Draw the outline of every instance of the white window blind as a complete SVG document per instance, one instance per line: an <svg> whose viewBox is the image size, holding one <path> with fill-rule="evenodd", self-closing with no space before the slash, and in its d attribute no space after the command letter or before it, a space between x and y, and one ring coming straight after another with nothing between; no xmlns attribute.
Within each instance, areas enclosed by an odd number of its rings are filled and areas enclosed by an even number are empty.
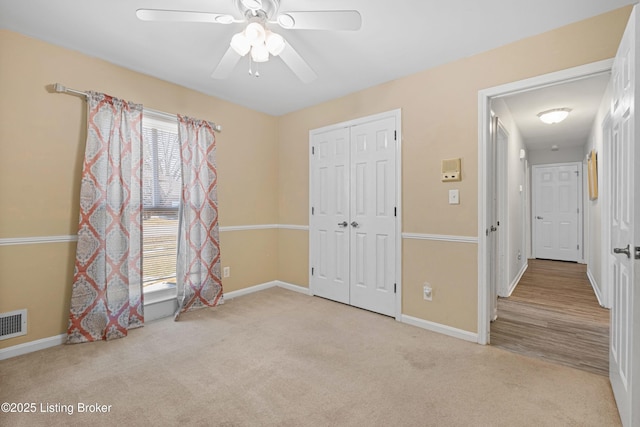
<svg viewBox="0 0 640 427"><path fill-rule="evenodd" d="M177 121L155 119L145 115L143 119L143 277L145 292L163 291L175 289L178 225L178 219L182 178L177 126Z"/></svg>

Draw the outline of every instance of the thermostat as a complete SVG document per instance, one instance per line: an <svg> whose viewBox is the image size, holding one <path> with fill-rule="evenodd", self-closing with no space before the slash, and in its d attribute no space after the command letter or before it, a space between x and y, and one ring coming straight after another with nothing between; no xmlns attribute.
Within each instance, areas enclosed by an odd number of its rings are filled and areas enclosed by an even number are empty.
<svg viewBox="0 0 640 427"><path fill-rule="evenodd" d="M445 182L457 181L461 181L461 158L452 159L442 160L442 165L441 169L442 175L442 181Z"/></svg>

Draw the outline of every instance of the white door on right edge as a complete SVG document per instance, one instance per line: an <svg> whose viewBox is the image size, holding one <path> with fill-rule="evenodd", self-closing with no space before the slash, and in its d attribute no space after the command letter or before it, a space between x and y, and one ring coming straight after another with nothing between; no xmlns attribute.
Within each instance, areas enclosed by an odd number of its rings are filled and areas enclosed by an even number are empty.
<svg viewBox="0 0 640 427"><path fill-rule="evenodd" d="M612 271L613 298L611 312L609 376L623 426L640 426L640 275L637 271L640 267L636 248L640 245L640 163L640 128L637 114L640 87L637 82L637 74L640 59L637 51L640 28L637 7L634 7L615 59L612 71L612 132L611 151L612 177L611 194L612 198L611 249L614 260Z"/></svg>
<svg viewBox="0 0 640 427"><path fill-rule="evenodd" d="M567 261L578 261L580 257L579 236L579 207L581 184L581 179L579 169L581 165L577 163L570 164L544 165L537 165L533 167L533 223L534 257L538 258Z"/></svg>

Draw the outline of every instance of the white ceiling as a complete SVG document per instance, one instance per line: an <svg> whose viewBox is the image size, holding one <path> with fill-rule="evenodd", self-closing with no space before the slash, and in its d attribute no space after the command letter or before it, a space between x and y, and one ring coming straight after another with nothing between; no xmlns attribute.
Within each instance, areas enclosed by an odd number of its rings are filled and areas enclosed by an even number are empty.
<svg viewBox="0 0 640 427"><path fill-rule="evenodd" d="M362 15L362 29L356 32L277 29L319 75L318 79L310 84L302 84L278 57L260 66L261 78L249 77L246 57L239 63L231 77L225 80L210 79L211 73L228 47L231 36L243 28L242 24L228 25L197 23L142 22L135 17L136 8L146 8L235 13L234 0L0 0L0 27L18 32L85 53L92 56L269 114L280 115L461 58L475 54L633 3L635 0L457 0L281 0L280 11L357 9Z"/></svg>
<svg viewBox="0 0 640 427"><path fill-rule="evenodd" d="M600 75L535 90L502 97L510 111L514 121L520 132L526 147L531 150L551 149L552 145L557 145L561 148L580 147L585 145L591 130L610 78L610 73ZM551 125L541 122L536 114L555 108L568 108L572 110L567 118L563 122Z"/></svg>

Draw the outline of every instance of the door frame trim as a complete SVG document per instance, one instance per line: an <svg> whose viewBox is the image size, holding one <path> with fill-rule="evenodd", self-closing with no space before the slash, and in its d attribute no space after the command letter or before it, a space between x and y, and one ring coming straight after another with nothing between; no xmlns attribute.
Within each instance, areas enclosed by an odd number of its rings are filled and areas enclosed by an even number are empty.
<svg viewBox="0 0 640 427"><path fill-rule="evenodd" d="M509 219L507 203L508 185L508 148L511 137L507 129L498 116L496 135L496 148L497 152L495 169L497 174L497 186L496 184L498 202L497 211L498 218L500 225L498 226L497 251L498 258L496 276L497 280L496 287L496 317L497 315L497 296L507 296L510 286L508 274L507 254L510 253L508 234L509 226ZM506 137L506 142L502 146L498 135L498 131L502 131Z"/></svg>
<svg viewBox="0 0 640 427"><path fill-rule="evenodd" d="M488 253L488 243L485 234L486 225L489 220L487 216L488 173L487 162L487 149L490 137L489 132L491 113L490 103L492 98L509 94L521 93L528 91L610 72L613 64L613 59L600 61L542 75L485 89L478 92L478 235L478 319L477 323L478 335L478 343L485 345L489 343L490 337L490 288L488 284L488 263L493 255Z"/></svg>
<svg viewBox="0 0 640 427"><path fill-rule="evenodd" d="M601 190L599 197L601 197L603 209L601 211L602 224L601 231L601 253L602 261L601 265L602 273L601 277L610 280L612 268L611 259L613 256L611 249L611 216L612 166L611 151L612 133L613 129L612 124L612 116L609 111L602 121L602 139L603 152L600 158L602 164L598 166L602 172L597 175L599 180L598 185ZM605 308L611 309L613 300L613 287L609 281L601 296L603 300L601 302Z"/></svg>
<svg viewBox="0 0 640 427"><path fill-rule="evenodd" d="M308 162L309 174L309 197L308 204L309 226L311 225L311 208L312 196L311 192L312 176L312 172L311 163L313 159L311 148L313 136L318 133L322 133L342 128L347 128L358 125L387 118L394 118L396 122L396 150L395 154L396 172L396 184L395 205L397 209L395 236L395 281L396 285L395 302L395 320L402 321L402 204L402 133L401 108L387 111L321 127L309 131L308 150L309 158ZM311 239L309 239L309 266L313 265ZM314 295L312 285L311 268L309 268L309 287L311 295Z"/></svg>
<svg viewBox="0 0 640 427"><path fill-rule="evenodd" d="M534 171L540 168L559 166L575 166L580 174L577 195L578 199L577 203L580 210L581 215L578 216L578 227L577 240L580 247L576 262L579 263L585 263L585 259L584 254L585 250L584 233L585 231L584 226L586 211L584 204L584 175L585 173L582 162L563 162L561 163L535 164L531 166L531 173L533 178ZM532 257L536 259L536 248L537 238L533 218L533 213L532 216L532 226ZM534 179L532 179L531 196L531 207L532 213L536 211L537 203L534 194L536 184Z"/></svg>

